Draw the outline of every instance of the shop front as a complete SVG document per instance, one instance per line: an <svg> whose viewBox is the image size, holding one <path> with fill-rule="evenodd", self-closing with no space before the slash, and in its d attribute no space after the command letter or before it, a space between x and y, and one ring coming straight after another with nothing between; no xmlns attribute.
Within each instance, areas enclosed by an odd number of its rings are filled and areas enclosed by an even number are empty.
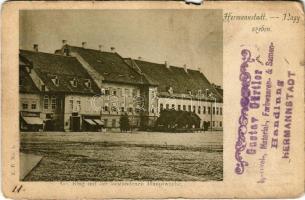
<svg viewBox="0 0 305 200"><path fill-rule="evenodd" d="M82 131L98 132L101 131L104 126L104 123L101 121L100 116L96 115L91 116L87 115L83 115L82 118Z"/></svg>
<svg viewBox="0 0 305 200"><path fill-rule="evenodd" d="M20 115L20 130L23 131L43 131L44 126L44 122L43 121L40 117L40 113L36 112L21 112Z"/></svg>

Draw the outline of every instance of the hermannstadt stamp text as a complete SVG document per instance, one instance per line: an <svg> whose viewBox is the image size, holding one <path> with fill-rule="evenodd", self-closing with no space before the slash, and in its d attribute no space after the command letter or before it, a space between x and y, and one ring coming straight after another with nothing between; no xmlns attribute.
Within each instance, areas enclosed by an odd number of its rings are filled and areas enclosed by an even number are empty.
<svg viewBox="0 0 305 200"><path fill-rule="evenodd" d="M241 84L241 94L240 103L241 107L238 122L237 137L235 145L235 157L236 161L235 170L236 174L243 174L247 166L251 165L251 156L257 155L260 159L256 159L260 166L260 175L263 179L262 184L266 179L263 175L264 167L268 162L267 155L272 154L281 150L281 159L289 159L290 155L290 141L293 125L292 121L293 115L295 81L297 74L288 68L281 72L281 76L275 75L275 70L279 70L279 66L274 65L275 44L271 42L266 50L268 54L259 55L259 52L252 53L250 48L245 48L241 50L242 60L239 77ZM264 159L263 165L261 164L262 156ZM290 65L287 60L287 65Z"/></svg>

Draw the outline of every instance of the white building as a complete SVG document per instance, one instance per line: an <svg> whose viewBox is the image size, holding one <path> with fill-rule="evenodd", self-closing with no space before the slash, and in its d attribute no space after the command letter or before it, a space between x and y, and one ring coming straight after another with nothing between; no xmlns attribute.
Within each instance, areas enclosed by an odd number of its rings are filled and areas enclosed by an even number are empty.
<svg viewBox="0 0 305 200"><path fill-rule="evenodd" d="M188 111L196 113L201 118L201 128L204 122L211 123L213 130L222 130L223 126L223 101L220 87L217 87L209 82L207 78L199 70L187 69L186 66L180 67L171 66L166 62L162 64L153 63L141 60L126 59L130 64L134 68L140 73L145 74L145 77L151 82L158 86L153 89L157 97L157 116L162 109L171 109ZM154 105L154 109L150 104L150 112L152 109L156 110Z"/></svg>

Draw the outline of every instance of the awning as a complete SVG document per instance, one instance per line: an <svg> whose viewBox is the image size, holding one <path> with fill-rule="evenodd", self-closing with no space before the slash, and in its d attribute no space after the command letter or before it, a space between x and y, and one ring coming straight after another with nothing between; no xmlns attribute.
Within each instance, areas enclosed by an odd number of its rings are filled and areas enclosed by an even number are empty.
<svg viewBox="0 0 305 200"><path fill-rule="evenodd" d="M43 124L43 120L38 117L23 117L23 118L28 125L42 125Z"/></svg>
<svg viewBox="0 0 305 200"><path fill-rule="evenodd" d="M99 125L104 125L104 123L99 119L94 119L94 123L95 122Z"/></svg>
<svg viewBox="0 0 305 200"><path fill-rule="evenodd" d="M84 122L85 120L88 124L93 125L97 125L93 120L89 119L84 119Z"/></svg>

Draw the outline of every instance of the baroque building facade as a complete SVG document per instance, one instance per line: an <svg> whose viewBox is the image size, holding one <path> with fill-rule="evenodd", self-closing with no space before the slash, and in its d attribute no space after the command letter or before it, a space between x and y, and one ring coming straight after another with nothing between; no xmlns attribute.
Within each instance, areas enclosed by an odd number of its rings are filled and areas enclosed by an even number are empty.
<svg viewBox="0 0 305 200"><path fill-rule="evenodd" d="M141 59L123 58L112 47L110 51L103 51L99 49L88 49L84 41L81 47L68 45L64 39L61 47L54 54L39 52L38 45L34 45L34 50L20 50L19 58L20 80L20 112L21 130L29 130L33 129L51 131L98 131L102 129L115 130L119 129L120 116L126 113L129 117L132 128L153 127L162 110L171 109L188 111L196 113L201 119L201 127L208 122L212 130L222 130L223 125L222 120L222 92L221 87L211 84L200 70L187 69L186 66L182 67L171 66L166 62L162 64L148 62Z"/></svg>

